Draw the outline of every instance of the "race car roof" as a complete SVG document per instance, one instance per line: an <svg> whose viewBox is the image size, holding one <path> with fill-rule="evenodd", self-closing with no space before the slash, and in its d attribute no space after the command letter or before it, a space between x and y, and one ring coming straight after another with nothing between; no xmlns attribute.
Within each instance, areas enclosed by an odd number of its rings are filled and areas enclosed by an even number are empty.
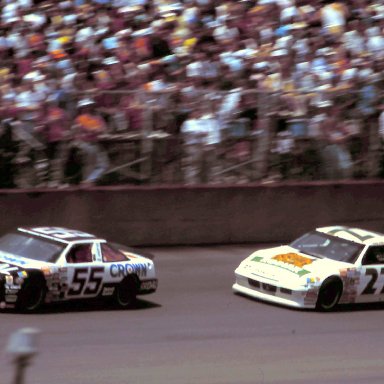
<svg viewBox="0 0 384 384"><path fill-rule="evenodd" d="M370 245L380 243L384 243L384 234L359 228L350 227L346 226L331 226L318 228L316 230L330 235L335 236L361 244Z"/></svg>
<svg viewBox="0 0 384 384"><path fill-rule="evenodd" d="M96 236L88 233L76 230L63 227L19 227L18 231L30 234L36 236L42 237L66 243L74 242L82 240L87 240L96 239Z"/></svg>

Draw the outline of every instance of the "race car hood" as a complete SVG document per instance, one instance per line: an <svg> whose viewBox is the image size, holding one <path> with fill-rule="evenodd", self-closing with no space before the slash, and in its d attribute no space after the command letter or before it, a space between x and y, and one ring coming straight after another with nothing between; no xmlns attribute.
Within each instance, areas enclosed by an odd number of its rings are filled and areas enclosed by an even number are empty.
<svg viewBox="0 0 384 384"><path fill-rule="evenodd" d="M278 281L291 281L293 282L304 281L311 277L321 278L332 273L336 273L341 269L351 265L346 263L325 258L321 259L307 255L289 246L278 247L256 251L244 261L244 266L249 273L273 280Z"/></svg>
<svg viewBox="0 0 384 384"><path fill-rule="evenodd" d="M39 269L48 263L33 260L21 257L17 255L12 254L0 251L0 274L4 275L8 275L12 271L20 271L33 268L35 269Z"/></svg>

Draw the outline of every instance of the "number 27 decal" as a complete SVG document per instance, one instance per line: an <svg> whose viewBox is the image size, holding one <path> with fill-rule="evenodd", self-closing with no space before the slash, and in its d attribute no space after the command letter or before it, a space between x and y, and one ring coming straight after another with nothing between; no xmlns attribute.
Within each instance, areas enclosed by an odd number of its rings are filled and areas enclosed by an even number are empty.
<svg viewBox="0 0 384 384"><path fill-rule="evenodd" d="M97 294L101 285L104 269L103 267L99 267L87 268L76 268L74 272L73 279L71 285L71 287L68 291L68 295L72 296L85 294L86 295Z"/></svg>
<svg viewBox="0 0 384 384"><path fill-rule="evenodd" d="M370 279L367 285L362 292L362 294L366 295L367 294L376 294L374 293L382 294L384 293L384 285L383 287L380 292L380 293L374 288L375 283L376 283L379 276L378 270L374 268L367 268L366 273L367 276L370 276ZM384 274L384 268L381 268L380 272L380 276Z"/></svg>

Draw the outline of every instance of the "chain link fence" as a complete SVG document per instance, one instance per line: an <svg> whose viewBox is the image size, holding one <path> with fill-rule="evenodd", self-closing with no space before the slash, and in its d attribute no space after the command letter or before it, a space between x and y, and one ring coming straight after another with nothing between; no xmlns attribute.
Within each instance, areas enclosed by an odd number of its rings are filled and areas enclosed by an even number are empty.
<svg viewBox="0 0 384 384"><path fill-rule="evenodd" d="M97 183L106 185L127 183L140 184L191 184L204 183L217 184L263 182L286 180L313 181L313 180L382 177L382 143L380 126L381 112L381 84L366 84L373 97L367 100L367 89L328 89L304 92L280 92L244 90L216 91L189 88L158 91L103 91L79 94L63 93L57 103L68 114L70 122L66 139L60 143L60 149L55 159L46 159L46 143L43 136L36 134L36 127L44 124L44 119L28 120L29 129L21 117L13 119L14 134L19 144L19 150L13 161L17 185L23 187L47 185L47 169L54 169L53 182L58 185L73 183L65 177L73 148L73 125L81 100L92 98L92 112L102 117L107 125L107 131L97 138L108 153L109 167ZM81 169L81 161L76 165Z"/></svg>

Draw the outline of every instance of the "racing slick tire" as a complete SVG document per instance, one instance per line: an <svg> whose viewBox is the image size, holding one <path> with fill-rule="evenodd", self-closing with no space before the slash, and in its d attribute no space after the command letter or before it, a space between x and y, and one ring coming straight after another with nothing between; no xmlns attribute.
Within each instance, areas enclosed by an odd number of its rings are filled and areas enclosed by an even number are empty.
<svg viewBox="0 0 384 384"><path fill-rule="evenodd" d="M335 278L329 278L323 282L320 288L316 305L316 309L324 312L333 310L337 305L341 296L343 287L341 281Z"/></svg>
<svg viewBox="0 0 384 384"><path fill-rule="evenodd" d="M41 307L45 300L46 292L47 290L45 281L43 277L38 275L30 275L23 283L21 289L18 294L18 297L16 303L16 307L19 311L26 312L32 312L37 310Z"/></svg>
<svg viewBox="0 0 384 384"><path fill-rule="evenodd" d="M136 298L138 291L138 279L134 276L128 276L122 280L117 286L115 291L114 300L118 307L123 308L133 307L136 303Z"/></svg>

